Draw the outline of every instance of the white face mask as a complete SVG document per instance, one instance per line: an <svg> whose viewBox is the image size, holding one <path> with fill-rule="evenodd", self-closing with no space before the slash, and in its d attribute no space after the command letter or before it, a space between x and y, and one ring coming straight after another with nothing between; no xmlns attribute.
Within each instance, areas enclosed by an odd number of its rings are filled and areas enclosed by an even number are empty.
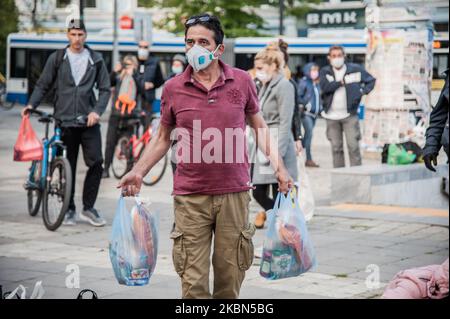
<svg viewBox="0 0 450 319"><path fill-rule="evenodd" d="M179 74L183 72L183 66L172 66L172 68L171 68L173 73L175 74Z"/></svg>
<svg viewBox="0 0 450 319"><path fill-rule="evenodd" d="M141 60L147 60L149 56L149 51L147 49L141 48L139 49L138 50L138 58Z"/></svg>
<svg viewBox="0 0 450 319"><path fill-rule="evenodd" d="M337 57L339 58L334 58L330 60L330 64L334 67L338 69L342 67L343 66L345 61L344 58L345 57Z"/></svg>
<svg viewBox="0 0 450 319"><path fill-rule="evenodd" d="M220 46L220 45L212 52L205 48L196 44L188 51L187 50L186 56L188 60L188 62L193 68L195 72L197 72L204 69L208 67L214 59L218 59L214 55Z"/></svg>
<svg viewBox="0 0 450 319"><path fill-rule="evenodd" d="M264 83L268 81L270 78L268 73L264 71L256 71L255 75L257 79Z"/></svg>

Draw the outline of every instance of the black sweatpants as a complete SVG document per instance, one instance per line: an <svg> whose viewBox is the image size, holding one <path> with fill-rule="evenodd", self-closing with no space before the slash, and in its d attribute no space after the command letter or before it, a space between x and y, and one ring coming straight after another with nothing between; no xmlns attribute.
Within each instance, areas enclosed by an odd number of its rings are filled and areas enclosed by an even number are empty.
<svg viewBox="0 0 450 319"><path fill-rule="evenodd" d="M278 194L278 184L276 183L274 184L265 184L255 185L254 184L255 188L253 191L253 196L254 198L260 206L262 206L265 211L267 211L273 208L275 203L275 200ZM270 186L272 188L273 198L269 197Z"/></svg>
<svg viewBox="0 0 450 319"><path fill-rule="evenodd" d="M104 167L106 171L108 171L113 159L115 148L119 139L121 135L125 132L131 137L133 133L133 127L128 128L128 130L124 131L119 130L119 124L122 119L120 115L111 114L108 122L108 126L106 139L105 158L105 163Z"/></svg>
<svg viewBox="0 0 450 319"><path fill-rule="evenodd" d="M72 171L72 190L70 199L69 208L75 210L74 196L75 190L76 170L80 144L82 146L84 161L88 168L83 187L83 210L93 208L98 194L103 170L102 165L103 161L102 152L100 124L97 124L91 127L70 127L62 129L62 139L67 148L67 158L70 163Z"/></svg>

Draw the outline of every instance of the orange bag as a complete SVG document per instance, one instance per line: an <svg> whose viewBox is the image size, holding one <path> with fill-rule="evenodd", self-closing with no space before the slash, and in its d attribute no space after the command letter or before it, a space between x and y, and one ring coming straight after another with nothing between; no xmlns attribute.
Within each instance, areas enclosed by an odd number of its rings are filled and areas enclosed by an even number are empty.
<svg viewBox="0 0 450 319"><path fill-rule="evenodd" d="M37 137L32 127L29 119L29 115L27 115L22 118L22 121L19 129L19 133L16 142L14 146L14 161L25 161L42 160L43 156L43 146L41 141Z"/></svg>

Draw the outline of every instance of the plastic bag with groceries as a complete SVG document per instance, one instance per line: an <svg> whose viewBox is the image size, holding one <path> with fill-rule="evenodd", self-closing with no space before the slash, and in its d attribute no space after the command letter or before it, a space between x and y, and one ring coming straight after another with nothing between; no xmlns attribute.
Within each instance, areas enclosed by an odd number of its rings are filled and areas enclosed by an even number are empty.
<svg viewBox="0 0 450 319"><path fill-rule="evenodd" d="M295 188L286 195L278 193L273 210L268 215L268 228L265 235L263 247L263 251L260 269L261 276L271 280L293 277L297 276L310 270L316 266L316 259L314 249L307 230L305 218L300 209Z"/></svg>
<svg viewBox="0 0 450 319"><path fill-rule="evenodd" d="M119 284L130 286L140 286L148 284L156 265L158 246L158 217L156 213L149 210L149 203L144 202L139 196L134 198L135 203L130 212L127 210L125 198L121 194L118 204L115 217L113 222L109 248L110 258L116 279L118 280Z"/></svg>

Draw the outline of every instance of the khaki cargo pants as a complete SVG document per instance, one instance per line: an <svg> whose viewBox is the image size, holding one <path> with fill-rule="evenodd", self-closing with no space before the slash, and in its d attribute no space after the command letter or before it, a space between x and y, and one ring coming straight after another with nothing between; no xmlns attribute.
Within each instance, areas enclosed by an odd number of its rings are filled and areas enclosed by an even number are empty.
<svg viewBox="0 0 450 319"><path fill-rule="evenodd" d="M249 269L253 261L254 253L252 238L255 232L255 226L248 222L250 196L248 191L219 195L178 195L174 197L175 215L175 227L171 235L174 242L173 251L173 261L176 271L182 279L182 298L206 298L227 299L238 298L245 271ZM213 234L214 236L214 248L212 259L214 277L214 288L212 297L209 288L210 259Z"/></svg>

